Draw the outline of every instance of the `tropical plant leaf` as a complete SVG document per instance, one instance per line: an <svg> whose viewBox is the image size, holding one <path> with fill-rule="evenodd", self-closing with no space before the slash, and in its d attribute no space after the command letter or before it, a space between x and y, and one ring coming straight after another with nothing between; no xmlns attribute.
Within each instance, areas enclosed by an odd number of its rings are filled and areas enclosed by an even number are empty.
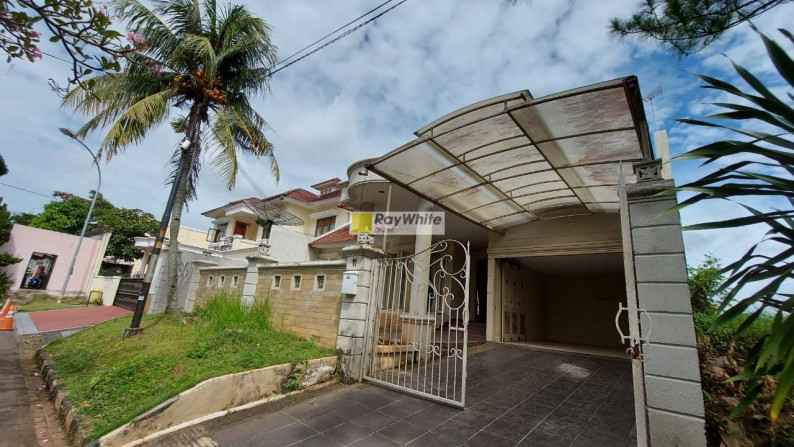
<svg viewBox="0 0 794 447"><path fill-rule="evenodd" d="M672 189L667 193L686 192L691 194L671 211L693 206L707 200L728 200L743 206L750 215L687 226L688 230L739 228L751 225L763 225L768 229L761 240L746 250L744 254L721 270L726 276L715 292L725 295L717 308L718 315L712 326L712 330L738 319L743 319L734 331L734 337L746 333L764 315L775 315L769 329L747 354L743 373L728 380L748 382L748 391L731 416L740 415L761 393L768 377L776 377L777 385L770 409L770 418L774 423L789 397L794 380L794 318L790 315L794 306L794 295L785 291L794 278L794 145L791 135L794 130L794 109L761 79L739 64L731 62L735 71L750 89L744 90L731 83L708 76L698 76L704 83L703 88L718 90L737 100L736 102L723 101L715 104L721 111L701 119L682 119L677 121L687 125L720 130L738 135L739 139L717 141L689 151L675 159L701 160L701 167L724 165L687 184ZM770 58L788 89L783 98L794 101L791 89L794 85L794 61L775 41L759 32ZM741 202L748 197L774 198L776 206L761 210ZM786 38L794 44L794 37L789 31L780 30Z"/></svg>

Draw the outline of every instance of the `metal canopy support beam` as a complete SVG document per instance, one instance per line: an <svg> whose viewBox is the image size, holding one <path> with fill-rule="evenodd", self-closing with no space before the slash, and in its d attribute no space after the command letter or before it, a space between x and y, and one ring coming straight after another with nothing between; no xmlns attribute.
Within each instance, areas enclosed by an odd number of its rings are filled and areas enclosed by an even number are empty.
<svg viewBox="0 0 794 447"><path fill-rule="evenodd" d="M497 232L538 219L552 210L559 215L565 209L590 212L617 212L617 170L620 163L646 160L651 155L644 115L636 77L628 77L534 99L522 92L483 101L448 115L416 132L418 138L371 162L368 168L436 205L480 226Z"/></svg>

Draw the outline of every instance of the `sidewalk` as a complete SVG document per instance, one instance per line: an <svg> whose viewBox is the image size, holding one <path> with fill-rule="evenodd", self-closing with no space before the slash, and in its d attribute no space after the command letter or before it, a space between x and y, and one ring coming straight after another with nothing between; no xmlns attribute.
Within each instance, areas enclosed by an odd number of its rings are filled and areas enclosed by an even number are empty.
<svg viewBox="0 0 794 447"><path fill-rule="evenodd" d="M34 446L38 445L33 423L32 416L21 364L20 364L16 337L13 331L0 331L0 434L0 447L23 447Z"/></svg>
<svg viewBox="0 0 794 447"><path fill-rule="evenodd" d="M132 315L132 311L113 306L93 306L71 309L55 310L16 314L15 321L17 332L21 335L33 334L43 332L60 330L61 331L80 328L97 324L113 318Z"/></svg>

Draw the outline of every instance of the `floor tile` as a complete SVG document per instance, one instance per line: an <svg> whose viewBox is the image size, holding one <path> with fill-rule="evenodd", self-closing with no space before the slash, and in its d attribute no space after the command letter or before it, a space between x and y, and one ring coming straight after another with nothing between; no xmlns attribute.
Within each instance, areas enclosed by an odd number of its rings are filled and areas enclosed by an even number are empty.
<svg viewBox="0 0 794 447"><path fill-rule="evenodd" d="M407 443L421 436L428 431L427 429L414 425L404 421L400 421L382 429L378 433L391 439L399 443Z"/></svg>
<svg viewBox="0 0 794 447"><path fill-rule="evenodd" d="M474 446L493 447L513 447L516 442L508 440L496 435L484 431L478 433L473 437L466 441L466 445L474 447Z"/></svg>
<svg viewBox="0 0 794 447"><path fill-rule="evenodd" d="M372 431L377 431L397 421L398 419L378 411L375 411L351 420L354 424L360 425Z"/></svg>
<svg viewBox="0 0 794 447"><path fill-rule="evenodd" d="M321 434L311 437L299 442L291 447L337 447L342 445L327 437Z"/></svg>
<svg viewBox="0 0 794 447"><path fill-rule="evenodd" d="M335 441L344 445L350 444L368 436L372 433L372 431L361 426L348 422L323 432L323 435Z"/></svg>
<svg viewBox="0 0 794 447"><path fill-rule="evenodd" d="M391 447L401 445L384 436L377 433L374 433L350 445L352 447Z"/></svg>
<svg viewBox="0 0 794 447"><path fill-rule="evenodd" d="M303 440L319 434L316 431L300 423L296 423L272 432L262 437L255 440L257 445L263 447L267 447L286 446Z"/></svg>
<svg viewBox="0 0 794 447"><path fill-rule="evenodd" d="M330 412L324 412L301 421L303 424L319 432L322 432L341 424L345 423L346 419L340 417Z"/></svg>
<svg viewBox="0 0 794 447"><path fill-rule="evenodd" d="M347 420L351 420L357 418L373 411L372 409L357 402L351 402L335 409L330 411L335 415L342 418Z"/></svg>
<svg viewBox="0 0 794 447"><path fill-rule="evenodd" d="M466 423L457 422L453 419L442 424L434 429L433 429L432 433L443 436L449 439L460 442L464 442L476 433L480 431L480 427L476 427Z"/></svg>
<svg viewBox="0 0 794 447"><path fill-rule="evenodd" d="M327 411L326 409L315 404L306 403L302 403L286 409L283 412L299 420L306 419Z"/></svg>

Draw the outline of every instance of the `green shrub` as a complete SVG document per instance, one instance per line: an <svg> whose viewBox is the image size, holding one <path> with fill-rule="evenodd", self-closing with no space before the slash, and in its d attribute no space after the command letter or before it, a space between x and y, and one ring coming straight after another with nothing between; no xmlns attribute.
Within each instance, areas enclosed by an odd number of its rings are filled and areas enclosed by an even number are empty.
<svg viewBox="0 0 794 447"><path fill-rule="evenodd" d="M270 328L271 307L269 297L257 297L249 308L242 301L240 296L231 294L224 290L206 299L208 300L193 313L197 316L208 322L214 331L237 330L260 332Z"/></svg>

